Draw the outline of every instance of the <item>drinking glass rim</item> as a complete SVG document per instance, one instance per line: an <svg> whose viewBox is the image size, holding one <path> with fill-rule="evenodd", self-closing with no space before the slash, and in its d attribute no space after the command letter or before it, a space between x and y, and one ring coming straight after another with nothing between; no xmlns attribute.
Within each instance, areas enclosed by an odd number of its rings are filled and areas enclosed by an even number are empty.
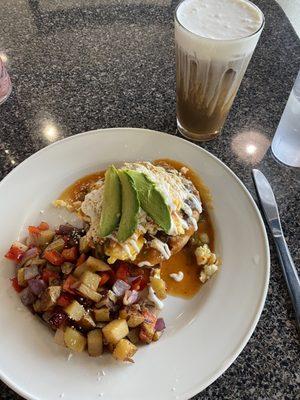
<svg viewBox="0 0 300 400"><path fill-rule="evenodd" d="M177 14L178 10L182 3L183 3L188 0L181 0L177 6L175 10L175 20L184 30L193 35L197 37L208 41L219 42L230 42L241 41L245 39L250 38L257 35L257 34L261 32L265 24L265 18L263 13L259 7L255 5L252 1L248 0L242 0L245 2L251 4L254 8L258 10L262 17L262 21L260 27L254 32L246 36L240 37L241 38L230 39L222 38L224 39L209 38L196 33L190 30L183 25L179 20Z"/></svg>

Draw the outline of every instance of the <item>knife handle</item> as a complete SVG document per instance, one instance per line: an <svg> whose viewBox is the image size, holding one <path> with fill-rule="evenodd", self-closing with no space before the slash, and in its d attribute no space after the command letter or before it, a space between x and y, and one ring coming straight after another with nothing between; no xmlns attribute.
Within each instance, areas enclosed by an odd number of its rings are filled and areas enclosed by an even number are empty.
<svg viewBox="0 0 300 400"><path fill-rule="evenodd" d="M274 238L279 257L280 262L283 272L288 288L293 305L295 311L297 328L300 334L300 281L293 261L284 237L282 236L278 236Z"/></svg>

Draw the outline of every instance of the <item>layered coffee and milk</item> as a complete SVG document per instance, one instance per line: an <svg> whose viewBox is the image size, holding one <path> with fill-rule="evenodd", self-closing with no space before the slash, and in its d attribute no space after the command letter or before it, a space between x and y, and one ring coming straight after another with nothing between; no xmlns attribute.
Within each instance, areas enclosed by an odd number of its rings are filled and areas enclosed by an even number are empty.
<svg viewBox="0 0 300 400"><path fill-rule="evenodd" d="M197 140L209 140L219 133L231 106L258 40L262 29L264 19L262 12L248 0L185 0L177 7L175 21L177 95L177 115L178 127L182 134Z"/></svg>

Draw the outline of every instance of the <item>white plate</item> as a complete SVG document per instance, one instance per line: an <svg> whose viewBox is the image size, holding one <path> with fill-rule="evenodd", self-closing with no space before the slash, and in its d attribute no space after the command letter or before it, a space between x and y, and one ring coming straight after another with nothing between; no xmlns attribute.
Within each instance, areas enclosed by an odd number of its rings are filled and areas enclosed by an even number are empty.
<svg viewBox="0 0 300 400"><path fill-rule="evenodd" d="M81 176L106 167L108 163L129 160L148 160L165 157L178 160L190 165L203 179L210 189L214 200L213 220L215 227L217 253L224 259L221 271L191 300L168 297L163 314L168 328L159 342L139 349L133 365L119 364L108 355L99 358L90 358L85 354L75 355L67 362L68 351L54 344L52 333L22 306L8 279L13 275L13 264L6 260L1 262L0 277L0 377L11 387L25 398L39 400L77 400L110 399L151 400L188 399L205 388L220 376L232 363L247 343L259 319L265 300L269 278L269 253L267 237L262 220L255 204L247 190L239 180L223 163L206 151L184 140L161 133L140 129L121 129L117 128L89 132L62 140L36 153L13 170L0 184L0 257L4 255L11 242L22 234L27 225L38 223L42 218L54 223L60 222L50 204L66 186ZM40 210L46 211L41 216Z"/></svg>

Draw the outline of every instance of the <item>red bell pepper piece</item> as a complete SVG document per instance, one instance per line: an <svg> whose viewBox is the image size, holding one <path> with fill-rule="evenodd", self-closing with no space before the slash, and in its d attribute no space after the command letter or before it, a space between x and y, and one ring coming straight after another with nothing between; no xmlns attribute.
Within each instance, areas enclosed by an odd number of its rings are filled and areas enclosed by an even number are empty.
<svg viewBox="0 0 300 400"><path fill-rule="evenodd" d="M82 253L79 257L77 261L76 266L78 266L84 263L86 259L86 255Z"/></svg>
<svg viewBox="0 0 300 400"><path fill-rule="evenodd" d="M49 224L43 221L38 225L38 226L37 228L41 231L48 230L49 228Z"/></svg>
<svg viewBox="0 0 300 400"><path fill-rule="evenodd" d="M116 279L119 279L124 281L127 282L127 280L129 273L129 267L127 263L123 262L121 262L118 267L115 274L116 275Z"/></svg>
<svg viewBox="0 0 300 400"><path fill-rule="evenodd" d="M68 306L72 301L72 298L65 293L64 293L58 298L57 302L57 306L58 305L64 308Z"/></svg>
<svg viewBox="0 0 300 400"><path fill-rule="evenodd" d="M74 293L74 290L70 287L73 286L77 281L77 280L73 275L69 275L65 281L64 280L63 287L63 291L65 291L70 293Z"/></svg>
<svg viewBox="0 0 300 400"><path fill-rule="evenodd" d="M104 285L109 281L111 277L109 273L105 272L101 274L101 280L99 286L103 286Z"/></svg>
<svg viewBox="0 0 300 400"><path fill-rule="evenodd" d="M49 279L52 278L57 279L59 278L59 274L57 272L49 270L50 269L44 269L42 273L42 278L47 284L49 283Z"/></svg>
<svg viewBox="0 0 300 400"><path fill-rule="evenodd" d="M6 258L15 261L19 261L22 257L24 253L21 249L14 245L12 245L9 250L5 255Z"/></svg>
<svg viewBox="0 0 300 400"><path fill-rule="evenodd" d="M62 251L61 256L67 261L72 262L76 261L77 257L77 248L75 247L70 247L72 248L65 249Z"/></svg>
<svg viewBox="0 0 300 400"><path fill-rule="evenodd" d="M19 285L18 282L17 277L15 277L11 279L12 285L12 286L15 290L16 292L20 293L24 288Z"/></svg>
<svg viewBox="0 0 300 400"><path fill-rule="evenodd" d="M60 253L55 250L47 250L49 251L45 251L43 258L44 258L52 264L56 266L59 266L63 264L64 260L64 259Z"/></svg>
<svg viewBox="0 0 300 400"><path fill-rule="evenodd" d="M29 234L36 236L40 235L40 231L38 227L32 226L28 226L28 230Z"/></svg>

